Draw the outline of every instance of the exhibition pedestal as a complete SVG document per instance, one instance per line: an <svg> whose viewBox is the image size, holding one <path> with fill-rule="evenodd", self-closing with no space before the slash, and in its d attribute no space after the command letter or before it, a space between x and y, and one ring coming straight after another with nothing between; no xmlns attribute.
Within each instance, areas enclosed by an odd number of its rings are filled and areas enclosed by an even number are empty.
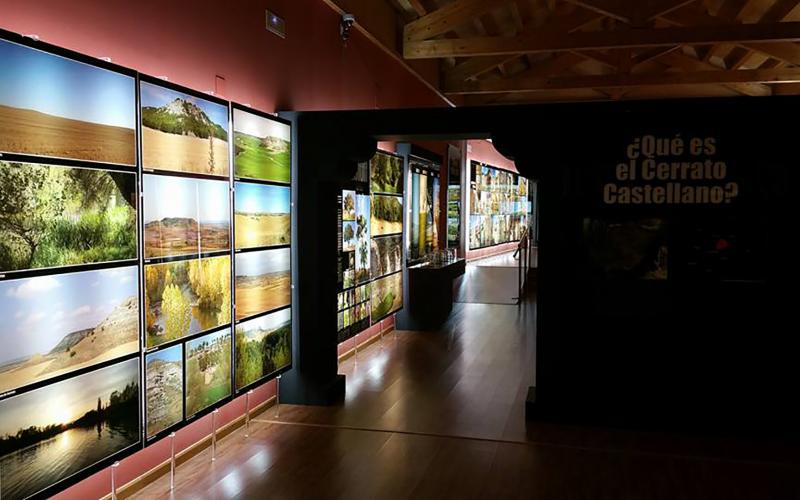
<svg viewBox="0 0 800 500"><path fill-rule="evenodd" d="M445 264L432 264L428 263L408 267L408 290L409 302L407 308L398 314L397 323L399 329L408 330L423 330L436 329L446 321L452 310L454 300L453 289L453 282L455 278L464 274L466 269L466 259L459 259Z"/></svg>

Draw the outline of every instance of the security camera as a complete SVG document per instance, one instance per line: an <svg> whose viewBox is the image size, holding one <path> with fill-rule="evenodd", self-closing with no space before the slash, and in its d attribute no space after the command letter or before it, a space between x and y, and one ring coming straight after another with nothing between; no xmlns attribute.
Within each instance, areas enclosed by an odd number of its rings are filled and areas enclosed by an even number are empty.
<svg viewBox="0 0 800 500"><path fill-rule="evenodd" d="M355 16L351 14L346 13L342 15L340 23L340 35L343 41L347 41L349 39L352 27L355 22Z"/></svg>

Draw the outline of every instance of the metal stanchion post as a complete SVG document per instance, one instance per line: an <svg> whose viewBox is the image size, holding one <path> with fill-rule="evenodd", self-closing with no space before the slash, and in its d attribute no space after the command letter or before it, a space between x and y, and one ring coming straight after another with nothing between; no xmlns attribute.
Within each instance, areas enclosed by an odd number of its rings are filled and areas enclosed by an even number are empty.
<svg viewBox="0 0 800 500"><path fill-rule="evenodd" d="M249 428L250 422L250 398L253 393L253 390L249 390L246 394L246 398L245 429L245 437L249 437L250 427Z"/></svg>
<svg viewBox="0 0 800 500"><path fill-rule="evenodd" d="M282 375L278 375L276 381L276 418L280 419L280 383Z"/></svg>
<svg viewBox="0 0 800 500"><path fill-rule="evenodd" d="M175 482L176 461L175 456L175 433L173 432L169 435L170 441L171 450L170 467L170 490L174 490Z"/></svg>
<svg viewBox="0 0 800 500"><path fill-rule="evenodd" d="M357 333L354 338L354 368L357 367L358 361L358 345L359 345L358 341L359 337L359 333Z"/></svg>
<svg viewBox="0 0 800 500"><path fill-rule="evenodd" d="M214 461L216 460L216 453L217 431L217 417L219 413L219 409L215 409L212 413L212 456L211 460Z"/></svg>
<svg viewBox="0 0 800 500"><path fill-rule="evenodd" d="M117 470L121 462L117 461L112 464L111 469L111 490L112 500L117 500L117 491L116 480Z"/></svg>

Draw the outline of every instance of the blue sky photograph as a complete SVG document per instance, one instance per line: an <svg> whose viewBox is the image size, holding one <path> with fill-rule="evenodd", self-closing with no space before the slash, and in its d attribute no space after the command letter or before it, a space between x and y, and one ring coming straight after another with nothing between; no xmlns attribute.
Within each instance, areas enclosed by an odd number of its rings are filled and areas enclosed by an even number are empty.
<svg viewBox="0 0 800 500"><path fill-rule="evenodd" d="M224 181L204 180L170 176L150 175L144 175L144 191L145 195L144 212L144 220L145 224L167 218L190 218L202 223L229 223L230 219L229 204L229 184Z"/></svg>
<svg viewBox="0 0 800 500"><path fill-rule="evenodd" d="M236 326L237 334L242 332L249 337L259 336L261 331L270 331L278 328L291 321L291 308L287 308L271 314L243 322Z"/></svg>
<svg viewBox="0 0 800 500"><path fill-rule="evenodd" d="M227 133L228 129L228 107L180 92L145 82L141 82L140 94L141 106L158 108L166 105L178 98L191 103L200 108L209 118L213 122L221 126Z"/></svg>
<svg viewBox="0 0 800 500"><path fill-rule="evenodd" d="M370 219L371 215L370 206L370 195L357 195L356 202L356 217L363 216L366 220L366 235L361 235L363 237L369 238L370 234Z"/></svg>
<svg viewBox="0 0 800 500"><path fill-rule="evenodd" d="M134 129L136 120L135 80L131 77L9 42L0 39L0 105L36 111L65 118L112 126Z"/></svg>
<svg viewBox="0 0 800 500"><path fill-rule="evenodd" d="M278 249L253 252L240 253L235 256L236 265L235 276L256 276L278 272L288 272L290 269L290 248Z"/></svg>
<svg viewBox="0 0 800 500"><path fill-rule="evenodd" d="M165 362L182 362L182 349L180 345L177 345L166 349L162 349L146 355L146 361L148 365L152 362L157 360Z"/></svg>
<svg viewBox="0 0 800 500"><path fill-rule="evenodd" d="M252 136L262 138L273 137L287 141L290 141L291 130L290 126L280 122L272 120L238 109L233 109L234 127L235 132L240 132Z"/></svg>
<svg viewBox="0 0 800 500"><path fill-rule="evenodd" d="M30 278L0 282L0 317L7 319L0 326L0 366L17 359L50 352L67 334L97 326L118 306L131 297L138 298L138 272L135 266L119 268Z"/></svg>
<svg viewBox="0 0 800 500"><path fill-rule="evenodd" d="M235 210L237 213L260 214L286 214L290 213L290 188L288 187L237 182L235 185Z"/></svg>

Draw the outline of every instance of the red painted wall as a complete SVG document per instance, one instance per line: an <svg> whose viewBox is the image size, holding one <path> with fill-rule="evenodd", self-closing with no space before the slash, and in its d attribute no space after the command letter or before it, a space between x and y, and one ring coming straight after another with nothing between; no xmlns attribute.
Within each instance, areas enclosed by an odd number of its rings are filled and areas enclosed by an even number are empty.
<svg viewBox="0 0 800 500"><path fill-rule="evenodd" d="M338 15L320 0L239 0L227 3L180 0L140 0L136 2L77 0L3 0L0 28L20 33L38 35L43 41L97 57L111 57L114 62L154 76L166 75L170 81L203 91L216 91L225 98L269 112L284 110L358 109L445 106L443 101L379 48L355 31L345 48L339 38ZM168 440L163 440L122 461L117 484L124 484L167 459L169 451ZM57 498L97 498L110 492L110 470L106 469L60 494ZM176 443L178 452L210 433L211 421L208 415L178 432ZM286 19L288 38L282 39L264 30L266 8L273 10ZM221 409L220 426L244 413L244 398L240 398ZM257 404L275 395L275 383L271 382L257 391L252 403ZM214 89L217 74L225 79L224 88Z"/></svg>
<svg viewBox="0 0 800 500"><path fill-rule="evenodd" d="M492 143L486 140L468 140L468 154L467 152L468 164L472 160L488 164L488 165L514 172L517 172L514 162L508 159L497 151L494 147Z"/></svg>
<svg viewBox="0 0 800 500"><path fill-rule="evenodd" d="M140 0L136 2L77 0L3 0L0 28L26 34L37 34L44 41L97 57L109 56L114 62L154 76L166 75L171 81L200 90L214 90L216 74L225 77L225 97L268 112L283 110L363 109L446 105L443 101L379 48L354 30L346 49L339 38L339 16L320 0L239 0L227 3L180 0ZM286 19L288 36L282 39L264 30L266 8L273 10Z"/></svg>

